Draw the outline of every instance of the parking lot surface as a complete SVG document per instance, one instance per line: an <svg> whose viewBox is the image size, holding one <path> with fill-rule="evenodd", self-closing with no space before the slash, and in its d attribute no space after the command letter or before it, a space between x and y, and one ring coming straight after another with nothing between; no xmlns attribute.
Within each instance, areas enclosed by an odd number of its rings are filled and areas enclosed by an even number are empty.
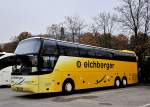
<svg viewBox="0 0 150 107"><path fill-rule="evenodd" d="M124 88L116 89L102 89L94 91L89 91L82 93L76 93L72 95L66 95L68 96L62 95L60 94L62 93L55 94L51 93L47 94L34 94L15 92L13 91L9 88L0 88L0 107L150 107L150 85L146 84L148 85L140 85L132 86Z"/></svg>

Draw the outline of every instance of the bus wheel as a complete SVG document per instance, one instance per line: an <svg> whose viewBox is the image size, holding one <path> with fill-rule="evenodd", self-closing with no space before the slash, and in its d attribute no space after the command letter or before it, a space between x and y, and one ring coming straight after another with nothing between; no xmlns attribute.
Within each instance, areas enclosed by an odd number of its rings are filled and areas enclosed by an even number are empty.
<svg viewBox="0 0 150 107"><path fill-rule="evenodd" d="M122 86L125 87L126 87L128 83L127 84L127 79L128 78L124 77L122 79Z"/></svg>
<svg viewBox="0 0 150 107"><path fill-rule="evenodd" d="M114 84L115 88L119 88L121 85L121 81L119 77L118 76L115 80Z"/></svg>
<svg viewBox="0 0 150 107"><path fill-rule="evenodd" d="M75 88L74 83L72 79L68 79L64 81L62 88L62 92L65 94L71 94L74 90L74 86Z"/></svg>

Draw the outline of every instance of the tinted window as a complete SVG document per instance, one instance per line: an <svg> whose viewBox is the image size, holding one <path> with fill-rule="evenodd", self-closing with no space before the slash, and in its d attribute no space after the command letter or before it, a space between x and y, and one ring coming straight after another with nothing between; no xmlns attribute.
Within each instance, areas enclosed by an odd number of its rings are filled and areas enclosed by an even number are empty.
<svg viewBox="0 0 150 107"><path fill-rule="evenodd" d="M55 66L57 59L55 56L43 56L41 60L42 63L40 65L40 74L43 74L52 72Z"/></svg>
<svg viewBox="0 0 150 107"><path fill-rule="evenodd" d="M100 58L105 58L106 53L100 50L95 50L96 54L97 57Z"/></svg>
<svg viewBox="0 0 150 107"><path fill-rule="evenodd" d="M78 46L80 55L82 57L92 57L90 58L95 57L95 52L93 48L85 46L80 46L82 45Z"/></svg>
<svg viewBox="0 0 150 107"><path fill-rule="evenodd" d="M103 59L112 59L112 54L104 50L98 49L94 50L96 51L96 57Z"/></svg>
<svg viewBox="0 0 150 107"><path fill-rule="evenodd" d="M122 57L125 59L123 60L130 61L136 62L136 57L131 55L123 55Z"/></svg>
<svg viewBox="0 0 150 107"><path fill-rule="evenodd" d="M88 56L91 57L95 57L95 52L93 48L87 48L88 50Z"/></svg>
<svg viewBox="0 0 150 107"><path fill-rule="evenodd" d="M119 53L118 52L114 52L114 54L113 59L116 60L123 60L123 59Z"/></svg>
<svg viewBox="0 0 150 107"><path fill-rule="evenodd" d="M114 55L113 59L115 60L126 61L136 62L136 56L134 54L130 54L126 53L115 52Z"/></svg>
<svg viewBox="0 0 150 107"><path fill-rule="evenodd" d="M80 56L83 57L88 57L88 51L87 47L83 46L78 46Z"/></svg>
<svg viewBox="0 0 150 107"><path fill-rule="evenodd" d="M48 40L44 40L43 48L42 52L43 51L42 53L45 55L57 55L57 49L56 42L54 41Z"/></svg>
<svg viewBox="0 0 150 107"><path fill-rule="evenodd" d="M79 54L77 47L77 45L72 44L68 43L58 42L59 52L61 55L72 56L78 56Z"/></svg>
<svg viewBox="0 0 150 107"><path fill-rule="evenodd" d="M5 54L0 54L0 57L4 55Z"/></svg>

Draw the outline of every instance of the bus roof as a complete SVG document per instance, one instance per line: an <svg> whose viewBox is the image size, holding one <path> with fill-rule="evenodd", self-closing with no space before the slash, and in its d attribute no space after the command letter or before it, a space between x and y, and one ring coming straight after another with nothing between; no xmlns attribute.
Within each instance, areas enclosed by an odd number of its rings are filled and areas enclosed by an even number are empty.
<svg viewBox="0 0 150 107"><path fill-rule="evenodd" d="M135 52L130 50L118 50L121 52L130 53L135 54Z"/></svg>
<svg viewBox="0 0 150 107"><path fill-rule="evenodd" d="M33 37L25 39L26 40L35 38L36 39L43 39L47 40L45 39L50 40L54 40L54 41L66 43L79 45L80 46L84 46L94 48L101 49L105 51L111 52L120 53L120 52L123 53L131 54L135 54L135 52L130 50L118 50L107 48L95 46L84 44L82 44L74 42L67 41L59 40L51 38L43 37ZM23 41L24 41L24 40L23 39Z"/></svg>

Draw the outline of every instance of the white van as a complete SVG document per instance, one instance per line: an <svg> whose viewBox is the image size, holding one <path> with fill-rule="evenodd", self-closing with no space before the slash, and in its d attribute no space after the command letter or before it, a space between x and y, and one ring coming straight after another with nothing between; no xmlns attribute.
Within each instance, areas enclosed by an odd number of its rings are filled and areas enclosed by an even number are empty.
<svg viewBox="0 0 150 107"><path fill-rule="evenodd" d="M0 86L6 85L10 85L11 79L12 66L8 66L10 65L8 61L9 61L9 58L12 58L10 57L15 55L13 53L9 53L3 52L1 53L0 54Z"/></svg>

